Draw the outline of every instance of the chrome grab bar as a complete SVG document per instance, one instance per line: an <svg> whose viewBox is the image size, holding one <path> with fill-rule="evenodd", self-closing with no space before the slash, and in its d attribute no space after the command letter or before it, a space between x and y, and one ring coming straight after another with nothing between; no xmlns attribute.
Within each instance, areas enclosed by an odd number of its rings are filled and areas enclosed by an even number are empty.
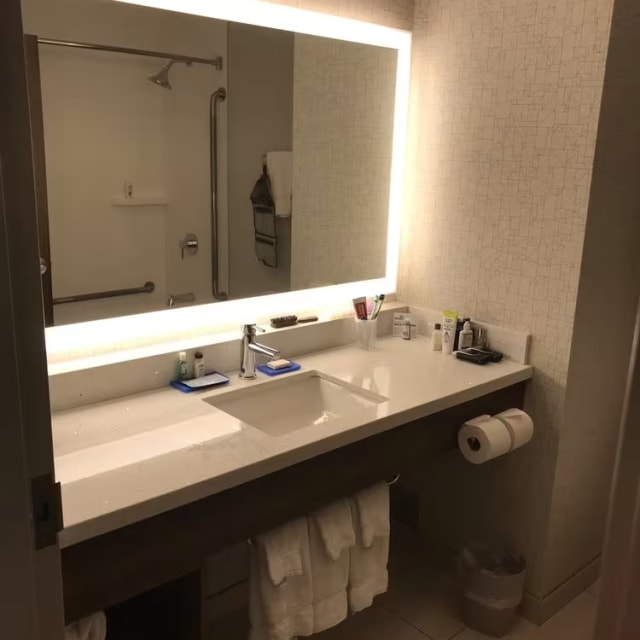
<svg viewBox="0 0 640 640"><path fill-rule="evenodd" d="M70 296L54 298L52 303L55 305L102 299L123 296L133 295L145 293L152 293L155 289L155 283L151 281L147 281L140 287L112 290L99 292L95 292Z"/></svg>
<svg viewBox="0 0 640 640"><path fill-rule="evenodd" d="M211 255L212 294L215 300L228 300L228 294L219 290L219 266L218 261L219 255L218 186L218 103L226 101L227 93L225 87L221 87L210 96L210 176L210 201Z"/></svg>

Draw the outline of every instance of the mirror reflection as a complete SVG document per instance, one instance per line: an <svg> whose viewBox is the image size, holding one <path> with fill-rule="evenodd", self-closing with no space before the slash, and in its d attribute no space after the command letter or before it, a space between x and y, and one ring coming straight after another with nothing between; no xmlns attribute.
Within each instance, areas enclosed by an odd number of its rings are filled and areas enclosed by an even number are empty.
<svg viewBox="0 0 640 640"><path fill-rule="evenodd" d="M45 312L48 324L60 324L383 277L385 269L397 54L395 50L98 0L22 0L36 166Z"/></svg>

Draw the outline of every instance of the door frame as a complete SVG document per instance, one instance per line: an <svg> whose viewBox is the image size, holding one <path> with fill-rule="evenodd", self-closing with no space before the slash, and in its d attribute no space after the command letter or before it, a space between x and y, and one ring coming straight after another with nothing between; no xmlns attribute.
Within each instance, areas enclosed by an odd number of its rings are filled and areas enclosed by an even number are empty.
<svg viewBox="0 0 640 640"><path fill-rule="evenodd" d="M60 557L56 534L60 524L60 498L53 477L54 470L39 253L34 170L20 0L3 0L0 4L0 76L3 80L0 100L0 290L0 356L5 372L0 392L3 411L0 426L0 511L3 515L0 530L0 616L3 636L28 640L58 640L63 638L64 625Z"/></svg>
<svg viewBox="0 0 640 640"><path fill-rule="evenodd" d="M640 613L637 606L640 601L640 304L636 320L636 327L622 423L611 501L607 536L603 559L599 608L596 625L595 640L630 640L640 637Z"/></svg>
<svg viewBox="0 0 640 640"><path fill-rule="evenodd" d="M45 326L53 326L54 318L50 240L45 148L39 49L37 35L24 34L24 46L32 148L35 184L36 210L40 253L40 257L44 262L46 269L41 275L43 307L45 322Z"/></svg>

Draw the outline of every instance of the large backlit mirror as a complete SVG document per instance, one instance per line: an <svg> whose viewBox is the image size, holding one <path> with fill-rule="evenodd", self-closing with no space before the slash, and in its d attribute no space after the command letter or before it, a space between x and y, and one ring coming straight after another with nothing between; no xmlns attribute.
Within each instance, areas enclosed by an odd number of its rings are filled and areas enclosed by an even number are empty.
<svg viewBox="0 0 640 640"><path fill-rule="evenodd" d="M386 274L398 50L102 0L22 0L35 147L45 309L48 324L55 325L380 278Z"/></svg>

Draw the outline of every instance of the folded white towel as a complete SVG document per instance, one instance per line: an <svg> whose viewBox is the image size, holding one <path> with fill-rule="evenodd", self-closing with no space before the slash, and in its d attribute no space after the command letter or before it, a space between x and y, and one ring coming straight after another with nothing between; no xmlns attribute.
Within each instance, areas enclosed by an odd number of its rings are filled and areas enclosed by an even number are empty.
<svg viewBox="0 0 640 640"><path fill-rule="evenodd" d="M381 482L357 493L354 497L358 514L358 531L361 537L361 541L364 546L368 548L373 544L375 538L390 535L389 496L389 488L387 482Z"/></svg>
<svg viewBox="0 0 640 640"><path fill-rule="evenodd" d="M356 541L349 499L342 499L324 508L318 510L313 513L312 517L317 523L325 550L331 560L338 560L342 555L344 550L354 545Z"/></svg>
<svg viewBox="0 0 640 640"><path fill-rule="evenodd" d="M271 185L275 206L275 215L279 217L290 217L292 212L292 195L293 155L291 151L271 151L266 154L267 169Z"/></svg>
<svg viewBox="0 0 640 640"><path fill-rule="evenodd" d="M250 605L251 631L251 640L288 640L297 636L305 636L313 634L313 592L311 582L311 564L309 552L309 538L307 518L301 518L258 537L251 548Z"/></svg>
<svg viewBox="0 0 640 640"><path fill-rule="evenodd" d="M349 500L343 499L313 513L309 519L310 552L314 595L313 609L314 613L314 633L319 633L335 626L345 620L348 612L347 597L347 588L349 577L349 548L355 544L355 536Z"/></svg>
<svg viewBox="0 0 640 640"><path fill-rule="evenodd" d="M302 575L301 545L306 534L303 527L299 526L299 520L274 529L268 533L257 538L257 544L263 548L269 578L274 586L279 586L287 577Z"/></svg>
<svg viewBox="0 0 640 640"><path fill-rule="evenodd" d="M99 612L74 623L66 627L65 632L65 640L105 640L107 631L106 618L104 612Z"/></svg>
<svg viewBox="0 0 640 640"><path fill-rule="evenodd" d="M389 552L390 532L389 509L389 491L387 483L380 483L357 494L351 503L352 514L356 536L356 544L350 550L349 603L350 612L355 613L371 606L374 597L386 591L388 587L388 572L387 567Z"/></svg>

